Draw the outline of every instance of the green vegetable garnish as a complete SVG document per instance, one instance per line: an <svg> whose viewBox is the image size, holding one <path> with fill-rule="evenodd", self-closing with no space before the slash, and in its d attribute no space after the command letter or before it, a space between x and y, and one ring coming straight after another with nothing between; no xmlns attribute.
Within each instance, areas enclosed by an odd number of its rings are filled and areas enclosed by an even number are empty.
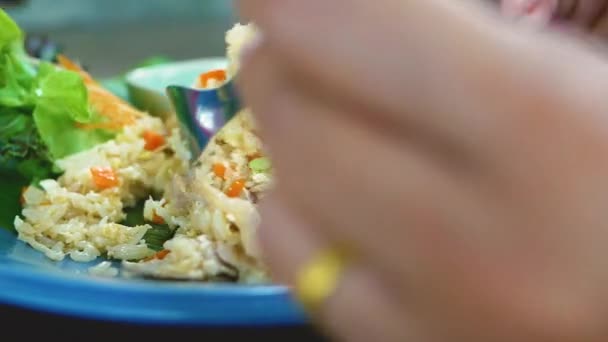
<svg viewBox="0 0 608 342"><path fill-rule="evenodd" d="M15 22L10 18L6 12L0 9L0 108L16 108L31 109L33 102L33 88L36 72L24 49L24 35Z"/></svg>
<svg viewBox="0 0 608 342"><path fill-rule="evenodd" d="M146 222L143 215L144 206L145 202L140 200L134 207L125 208L125 212L126 216L125 220L122 221L121 224L132 227L145 224Z"/></svg>
<svg viewBox="0 0 608 342"><path fill-rule="evenodd" d="M270 159L269 159L265 157L260 157L249 162L249 168L255 172L260 173L266 172L271 169L271 164Z"/></svg>
<svg viewBox="0 0 608 342"><path fill-rule="evenodd" d="M9 175L34 181L46 178L52 175L52 163L50 162L47 149L41 141L31 116L22 113L6 111L4 115L0 115L0 175Z"/></svg>
<svg viewBox="0 0 608 342"><path fill-rule="evenodd" d="M35 79L33 70L27 66L16 56L16 52L3 54L0 58L0 78L2 86L0 90L0 106L10 108L21 108L26 110L30 109L34 106L35 96L33 92Z"/></svg>
<svg viewBox="0 0 608 342"><path fill-rule="evenodd" d="M149 224L152 228L147 231L143 238L149 248L155 251L159 251L163 249L163 244L174 236L175 232L167 225L162 225L146 222L143 216L144 202L140 201L136 206L125 210L126 218L121 224L133 227L140 225Z"/></svg>
<svg viewBox="0 0 608 342"><path fill-rule="evenodd" d="M9 16L5 11L0 11L0 26L3 30L0 30L0 50L6 49L8 45L15 44L18 42L23 40L23 34L18 26Z"/></svg>
<svg viewBox="0 0 608 342"><path fill-rule="evenodd" d="M0 9L0 195L0 226L11 226L15 216L19 214L17 184L19 193L22 186L34 184L43 179L57 176L59 171L55 164L56 160L87 149L112 138L114 134L107 131L82 129L78 124L102 123L103 117L90 108L87 89L81 76L75 72L63 70L47 62L34 62L26 53L24 47L24 34L6 12Z"/></svg>
<svg viewBox="0 0 608 342"><path fill-rule="evenodd" d="M174 236L174 231L170 229L167 225L149 224L153 227L147 231L143 238L146 242L147 246L151 249L157 251L163 250L163 244Z"/></svg>
<svg viewBox="0 0 608 342"><path fill-rule="evenodd" d="M84 124L100 122L101 118L94 113L89 107L87 90L80 76L74 72L61 70L52 72L40 82L38 102L33 114L34 119L41 137L47 146L52 157L56 159L60 159L75 153L89 149L112 138L113 134L100 130L90 130L78 128L77 124Z"/></svg>

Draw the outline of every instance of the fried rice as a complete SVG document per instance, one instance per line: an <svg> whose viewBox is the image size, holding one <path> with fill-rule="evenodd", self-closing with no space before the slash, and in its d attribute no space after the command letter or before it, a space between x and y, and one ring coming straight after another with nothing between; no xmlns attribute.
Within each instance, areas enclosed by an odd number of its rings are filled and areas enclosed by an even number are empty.
<svg viewBox="0 0 608 342"><path fill-rule="evenodd" d="M40 181L40 187L30 186L22 195L23 209L21 215L14 219L19 238L57 262L67 257L75 261L97 263L89 270L92 275L115 276L120 273L109 260L119 262L122 275L158 278L205 281L224 280L252 283L268 281L268 274L261 261L255 238L260 219L256 204L272 186L272 167L264 152L262 142L256 134L255 124L251 113L246 109L239 113L213 138L200 156L192 160L174 117L164 120L144 113L131 125L127 126L112 140L88 150L61 160L57 164L63 172L59 178ZM238 56L243 45L255 37L254 26L238 24L226 34L229 77L239 69ZM162 223L170 229L173 236L164 243L160 251L151 249L145 238L155 223ZM94 180L93 169L111 169L118 180L116 186L101 190ZM133 226L126 223L126 210L145 200L143 215L146 222ZM145 132L152 132L165 137L163 145L152 151L146 147Z"/></svg>

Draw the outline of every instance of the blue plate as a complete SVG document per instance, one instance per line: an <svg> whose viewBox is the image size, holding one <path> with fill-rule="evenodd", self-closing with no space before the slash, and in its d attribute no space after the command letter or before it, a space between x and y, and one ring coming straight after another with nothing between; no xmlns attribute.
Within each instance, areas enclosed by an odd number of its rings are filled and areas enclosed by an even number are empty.
<svg viewBox="0 0 608 342"><path fill-rule="evenodd" d="M82 264L68 260L53 262L17 239L13 233L0 228L0 302L53 313L91 319L141 324L195 326L231 326L298 325L306 323L302 310L292 299L287 288L280 286L262 286L211 284L196 282L178 282L94 277L87 274L87 268L94 264Z"/></svg>

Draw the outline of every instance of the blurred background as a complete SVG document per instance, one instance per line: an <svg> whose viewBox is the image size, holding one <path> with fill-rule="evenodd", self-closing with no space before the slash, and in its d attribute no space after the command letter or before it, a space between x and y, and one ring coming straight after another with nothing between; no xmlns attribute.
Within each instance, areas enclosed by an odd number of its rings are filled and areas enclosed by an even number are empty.
<svg viewBox="0 0 608 342"><path fill-rule="evenodd" d="M232 1L228 0L0 0L0 7L4 8L27 33L29 48L36 54L48 57L59 51L81 62L95 77L106 78L121 74L138 65L157 62L163 59L180 60L214 56L223 56L225 51L224 34L237 20L232 9Z"/></svg>

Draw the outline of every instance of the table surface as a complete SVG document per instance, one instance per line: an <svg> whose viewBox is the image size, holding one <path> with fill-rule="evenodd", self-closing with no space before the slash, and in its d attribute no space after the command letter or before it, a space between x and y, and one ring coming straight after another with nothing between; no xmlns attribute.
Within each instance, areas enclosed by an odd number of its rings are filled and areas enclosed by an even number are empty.
<svg viewBox="0 0 608 342"><path fill-rule="evenodd" d="M247 327L223 328L205 327L166 327L126 324L111 322L92 321L71 317L66 317L9 306L0 304L0 324L4 336L19 336L20 340L29 340L37 333L44 331L55 340L74 340L92 336L99 340L114 338L121 336L128 338L133 338L137 341L178 341L182 339L192 338L196 341L230 341L239 339L271 341L305 341L320 342L329 340L321 337L313 328L307 326L255 328ZM31 329L23 329L25 321Z"/></svg>

